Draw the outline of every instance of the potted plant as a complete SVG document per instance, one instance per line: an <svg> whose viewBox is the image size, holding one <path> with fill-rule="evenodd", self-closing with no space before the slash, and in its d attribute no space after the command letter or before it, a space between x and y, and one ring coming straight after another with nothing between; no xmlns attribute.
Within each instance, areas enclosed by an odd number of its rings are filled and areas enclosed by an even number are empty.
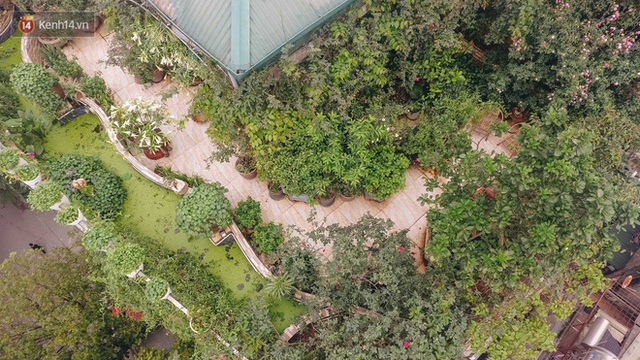
<svg viewBox="0 0 640 360"><path fill-rule="evenodd" d="M42 181L42 176L39 167L36 165L29 164L25 164L17 167L15 171L16 176L28 186L33 188Z"/></svg>
<svg viewBox="0 0 640 360"><path fill-rule="evenodd" d="M284 192L281 185L274 183L269 182L268 185L268 189L270 198L274 200L280 200L284 198L285 196Z"/></svg>
<svg viewBox="0 0 640 360"><path fill-rule="evenodd" d="M277 225L273 222L270 222L264 225L261 224L255 227L253 236L257 247L259 251L268 254L275 252L284 240L283 229L281 225Z"/></svg>
<svg viewBox="0 0 640 360"><path fill-rule="evenodd" d="M158 128L165 123L168 117L168 113L166 109L150 100L137 99L137 100L128 101L119 107L112 107L109 121L118 135L122 140L127 139L131 140L133 144L149 158L153 160L159 159L168 154L170 141L166 135Z"/></svg>
<svg viewBox="0 0 640 360"><path fill-rule="evenodd" d="M322 206L328 207L334 204L336 197L337 192L335 186L331 186L327 187L324 191L318 194L318 203Z"/></svg>
<svg viewBox="0 0 640 360"><path fill-rule="evenodd" d="M154 83L158 83L164 80L166 74L165 71L162 70L158 68L156 68L153 72L151 76L151 81Z"/></svg>
<svg viewBox="0 0 640 360"><path fill-rule="evenodd" d="M145 297L152 303L156 303L163 299L167 294L170 290L169 288L169 284L166 280L158 278L152 278L151 280L147 281L144 289Z"/></svg>
<svg viewBox="0 0 640 360"><path fill-rule="evenodd" d="M47 211L57 203L61 201L62 196L62 186L58 183L51 181L39 184L36 188L29 192L27 199L28 204L30 205L32 209L40 211Z"/></svg>
<svg viewBox="0 0 640 360"><path fill-rule="evenodd" d="M224 195L228 190L219 183L217 183L202 185L195 187L191 193L185 195L178 203L176 211L176 221L178 228L191 233L208 237L212 234L212 224L224 228L232 223L231 206L230 202Z"/></svg>
<svg viewBox="0 0 640 360"><path fill-rule="evenodd" d="M40 54L47 65L51 67L58 75L69 78L78 79L82 76L83 70L76 60L69 60L63 52L59 48L47 46L43 46L40 50Z"/></svg>
<svg viewBox="0 0 640 360"><path fill-rule="evenodd" d="M144 268L143 264L145 257L145 250L140 245L133 243L127 242L120 244L113 249L107 252L107 263L110 270L117 275L125 275L129 277L135 277Z"/></svg>
<svg viewBox="0 0 640 360"><path fill-rule="evenodd" d="M342 197L343 201L351 201L355 199L358 194L361 194L361 191L359 191L353 186L352 186L345 182L342 182L338 184L338 191Z"/></svg>
<svg viewBox="0 0 640 360"><path fill-rule="evenodd" d="M372 160L363 179L363 187L365 191L365 198L379 202L383 201L399 190L404 187L406 178L406 171L409 166L409 160L403 155L395 153L395 149L390 144L376 147L369 155Z"/></svg>
<svg viewBox="0 0 640 360"><path fill-rule="evenodd" d="M65 225L72 225L74 226L86 219L78 207L72 204L70 204L62 208L62 210L57 213L54 219L58 224Z"/></svg>
<svg viewBox="0 0 640 360"><path fill-rule="evenodd" d="M242 155L237 158L235 165L236 170L239 172L242 177L249 180L254 179L257 175L256 162L254 158L250 155Z"/></svg>
<svg viewBox="0 0 640 360"><path fill-rule="evenodd" d="M88 229L83 235L82 240L83 245L87 250L98 251L105 251L109 248L113 248L113 245L117 243L120 239L116 232L114 224L110 222L103 222L95 225Z"/></svg>
<svg viewBox="0 0 640 360"><path fill-rule="evenodd" d="M205 123L209 121L203 112L199 112L192 115L191 114L191 118L194 122L201 123Z"/></svg>
<svg viewBox="0 0 640 360"><path fill-rule="evenodd" d="M241 230L245 231L249 231L254 229L258 225L262 222L262 217L261 212L260 203L250 196L244 201L240 201L238 205L234 211L234 216L236 223Z"/></svg>
<svg viewBox="0 0 640 360"><path fill-rule="evenodd" d="M18 166L20 159L19 152L15 149L9 148L5 148L0 151L0 171L7 173L13 172L14 169Z"/></svg>
<svg viewBox="0 0 640 360"><path fill-rule="evenodd" d="M63 104L62 98L59 96L59 92L62 90L59 84L58 78L40 65L32 63L20 63L13 68L10 78L12 84L18 94L25 97L44 108L47 112L55 113ZM58 93L53 91L54 87Z"/></svg>

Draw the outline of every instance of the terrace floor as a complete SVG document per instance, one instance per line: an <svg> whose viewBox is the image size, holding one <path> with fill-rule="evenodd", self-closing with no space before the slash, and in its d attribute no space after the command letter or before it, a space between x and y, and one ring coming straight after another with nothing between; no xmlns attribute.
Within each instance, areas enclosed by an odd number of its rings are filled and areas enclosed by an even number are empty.
<svg viewBox="0 0 640 360"><path fill-rule="evenodd" d="M405 188L381 203L366 200L362 197L349 201L343 201L339 196L331 207L312 206L286 199L275 201L269 197L266 182L257 180L245 180L234 168L235 159L228 163L221 163L208 160L214 149L214 145L206 134L207 124L201 124L188 120L182 129L170 125L163 129L170 132L172 150L170 156L157 161L148 160L142 155L139 160L151 169L158 165L171 167L175 171L191 176L199 176L208 182L219 182L230 190L227 195L233 206L250 196L260 202L264 220L280 223L286 226L292 225L305 230L313 229L313 224L308 220L313 210L316 214L315 220L328 224L337 223L344 225L353 223L366 214L380 218L391 219L394 223L394 230L408 229L408 237L416 244L424 239L427 224L426 215L429 206L422 206L417 199L425 192L425 177L431 176L412 166L406 173ZM118 66L106 66L107 52L112 34L106 34L102 26L93 38L76 38L62 50L70 57L75 57L86 73L91 76L100 71L117 104L133 98L152 98L162 102L162 96L178 86L167 80L150 86L135 84L134 77ZM163 101L170 111L178 120L186 117L195 88L179 88L179 93ZM498 146L501 140L493 136L484 137L480 134L472 133L473 146L490 153L491 151L506 152ZM323 249L321 244L317 245L328 256L332 249Z"/></svg>

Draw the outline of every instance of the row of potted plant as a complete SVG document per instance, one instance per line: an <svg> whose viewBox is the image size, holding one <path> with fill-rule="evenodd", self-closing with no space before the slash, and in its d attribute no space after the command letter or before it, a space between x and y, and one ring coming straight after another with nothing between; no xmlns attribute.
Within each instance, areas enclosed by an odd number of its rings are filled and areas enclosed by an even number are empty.
<svg viewBox="0 0 640 360"><path fill-rule="evenodd" d="M120 106L112 106L109 120L112 127L121 141L126 144L129 148L133 147L142 152L150 159L157 160L169 155L170 147L169 148L170 140L167 136L159 127L167 123L171 117L165 107L151 100L135 99L126 102Z"/></svg>
<svg viewBox="0 0 640 360"><path fill-rule="evenodd" d="M0 149L0 172L9 178L22 181L29 187L33 188L43 179L40 170L35 160L28 162L21 157L21 153L17 149L9 148Z"/></svg>

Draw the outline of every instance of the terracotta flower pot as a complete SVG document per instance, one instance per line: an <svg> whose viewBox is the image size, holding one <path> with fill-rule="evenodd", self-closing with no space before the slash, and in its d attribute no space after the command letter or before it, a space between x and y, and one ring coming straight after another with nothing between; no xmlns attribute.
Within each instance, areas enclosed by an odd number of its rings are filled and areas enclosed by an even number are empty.
<svg viewBox="0 0 640 360"><path fill-rule="evenodd" d="M151 152L148 148L144 148L143 151L146 157L152 160L158 160L164 157L165 156L163 152L159 150L154 153Z"/></svg>
<svg viewBox="0 0 640 360"><path fill-rule="evenodd" d="M191 116L191 119L196 122L199 123L205 123L209 121L205 116L204 113L200 112Z"/></svg>
<svg viewBox="0 0 640 360"><path fill-rule="evenodd" d="M415 112L407 111L406 116L408 119L414 121L418 119L420 115L420 113L419 112Z"/></svg>
<svg viewBox="0 0 640 360"><path fill-rule="evenodd" d="M274 200L280 200L284 198L285 196L283 190L280 188L273 189L273 186L270 185L269 188L269 196Z"/></svg>
<svg viewBox="0 0 640 360"><path fill-rule="evenodd" d="M193 81L190 85L192 87L198 86L198 85L202 83L202 79L198 77L195 77Z"/></svg>
<svg viewBox="0 0 640 360"><path fill-rule="evenodd" d="M238 166L240 159L237 159L235 165L236 170L237 170L242 177L248 180L252 180L252 179L256 178L257 174L257 169L253 169L249 172L241 172Z"/></svg>
<svg viewBox="0 0 640 360"><path fill-rule="evenodd" d="M331 194L329 197L325 198L319 196L317 199L319 204L322 206L327 207L333 205L336 199L336 195L335 194Z"/></svg>
<svg viewBox="0 0 640 360"><path fill-rule="evenodd" d="M64 90L60 84L56 84L51 87L51 90L58 95L61 99L65 99L65 95Z"/></svg>
<svg viewBox="0 0 640 360"><path fill-rule="evenodd" d="M151 80L153 83L157 83L161 82L164 78L165 76L165 72L161 70L157 69L153 72L151 79Z"/></svg>

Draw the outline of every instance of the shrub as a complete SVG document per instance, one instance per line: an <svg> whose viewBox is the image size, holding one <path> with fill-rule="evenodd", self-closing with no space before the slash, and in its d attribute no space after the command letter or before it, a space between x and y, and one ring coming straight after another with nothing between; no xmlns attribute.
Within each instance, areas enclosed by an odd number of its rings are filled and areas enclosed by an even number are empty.
<svg viewBox="0 0 640 360"><path fill-rule="evenodd" d="M371 153L371 159L367 174L363 181L365 190L371 195L377 199L385 199L404 187L405 183L405 172L409 165L409 160L402 155L395 154L393 146L380 146Z"/></svg>
<svg viewBox="0 0 640 360"><path fill-rule="evenodd" d="M289 278L288 272L283 274L283 275L272 277L266 285L264 289L266 295L278 299L289 297L293 293L295 289L293 285L293 280Z"/></svg>
<svg viewBox="0 0 640 360"><path fill-rule="evenodd" d="M99 102L102 106L107 108L111 106L111 100L107 93L107 89L106 84L103 78L102 79L97 73L94 77L89 77L85 76L80 79L80 88L83 93L87 96Z"/></svg>
<svg viewBox="0 0 640 360"><path fill-rule="evenodd" d="M39 176L40 172L40 168L36 165L29 164L25 164L25 165L18 166L15 170L16 175L20 180L25 181L29 181L33 180Z"/></svg>
<svg viewBox="0 0 640 360"><path fill-rule="evenodd" d="M6 148L1 150L0 151L0 171L5 172L15 169L19 162L19 153L17 150L10 148Z"/></svg>
<svg viewBox="0 0 640 360"><path fill-rule="evenodd" d="M1 123L15 116L15 115L20 108L20 104L19 99L15 91L11 85L0 81L0 102L2 105L0 108L0 123Z"/></svg>
<svg viewBox="0 0 640 360"><path fill-rule="evenodd" d="M252 229L262 222L260 203L249 196L247 200L239 202L237 207L234 212L236 222L239 228L244 229Z"/></svg>
<svg viewBox="0 0 640 360"><path fill-rule="evenodd" d="M54 219L58 224L67 225L71 224L78 219L79 214L79 210L77 206L71 204L66 206L60 211L56 215Z"/></svg>
<svg viewBox="0 0 640 360"><path fill-rule="evenodd" d="M232 223L231 212L231 206L229 201L224 195L228 190L217 182L209 185L203 185L195 188L193 192L184 196L177 205L176 223L180 229L197 234L207 235L211 235L211 226L216 225L223 227L227 226Z"/></svg>
<svg viewBox="0 0 640 360"><path fill-rule="evenodd" d="M166 294L169 287L169 283L166 280L158 278L152 278L150 281L146 282L145 289L145 295L150 302L154 303L160 301L162 297Z"/></svg>
<svg viewBox="0 0 640 360"><path fill-rule="evenodd" d="M40 65L31 63L19 63L14 69L10 76L11 81L17 93L25 97L44 108L46 111L55 112L63 103L59 96L53 92L51 88L58 83L58 79L44 68Z"/></svg>
<svg viewBox="0 0 640 360"><path fill-rule="evenodd" d="M127 275L135 270L144 262L145 256L145 250L140 245L133 243L123 243L113 249L107 252L107 259L108 265L115 275Z"/></svg>
<svg viewBox="0 0 640 360"><path fill-rule="evenodd" d="M47 46L43 46L40 51L40 53L43 59L58 75L68 77L75 77L82 73L82 67L75 61L69 60L63 52L59 48Z"/></svg>
<svg viewBox="0 0 640 360"><path fill-rule="evenodd" d="M87 157L76 155L63 155L60 159L50 164L50 176L52 180L57 181L64 184L64 192L72 199L98 213L101 218L106 219L111 219L117 216L122 210L126 196L126 190L123 186L122 181L119 177L104 168L100 160L93 157ZM78 179L85 179L89 186L93 187L93 192L79 191L71 186L72 181Z"/></svg>
<svg viewBox="0 0 640 360"><path fill-rule="evenodd" d="M270 221L268 224L255 226L254 239L260 252L264 252L269 254L275 251L280 245L284 241L283 230L282 225L277 225Z"/></svg>
<svg viewBox="0 0 640 360"><path fill-rule="evenodd" d="M48 181L50 182L41 183L27 195L27 201L32 209L40 211L47 211L53 205L61 200L62 194L62 187L59 183L52 181Z"/></svg>
<svg viewBox="0 0 640 360"><path fill-rule="evenodd" d="M86 232L82 238L82 243L86 249L95 251L102 250L106 249L109 243L115 244L120 238L117 234L114 224L110 222L104 222L93 226Z"/></svg>

